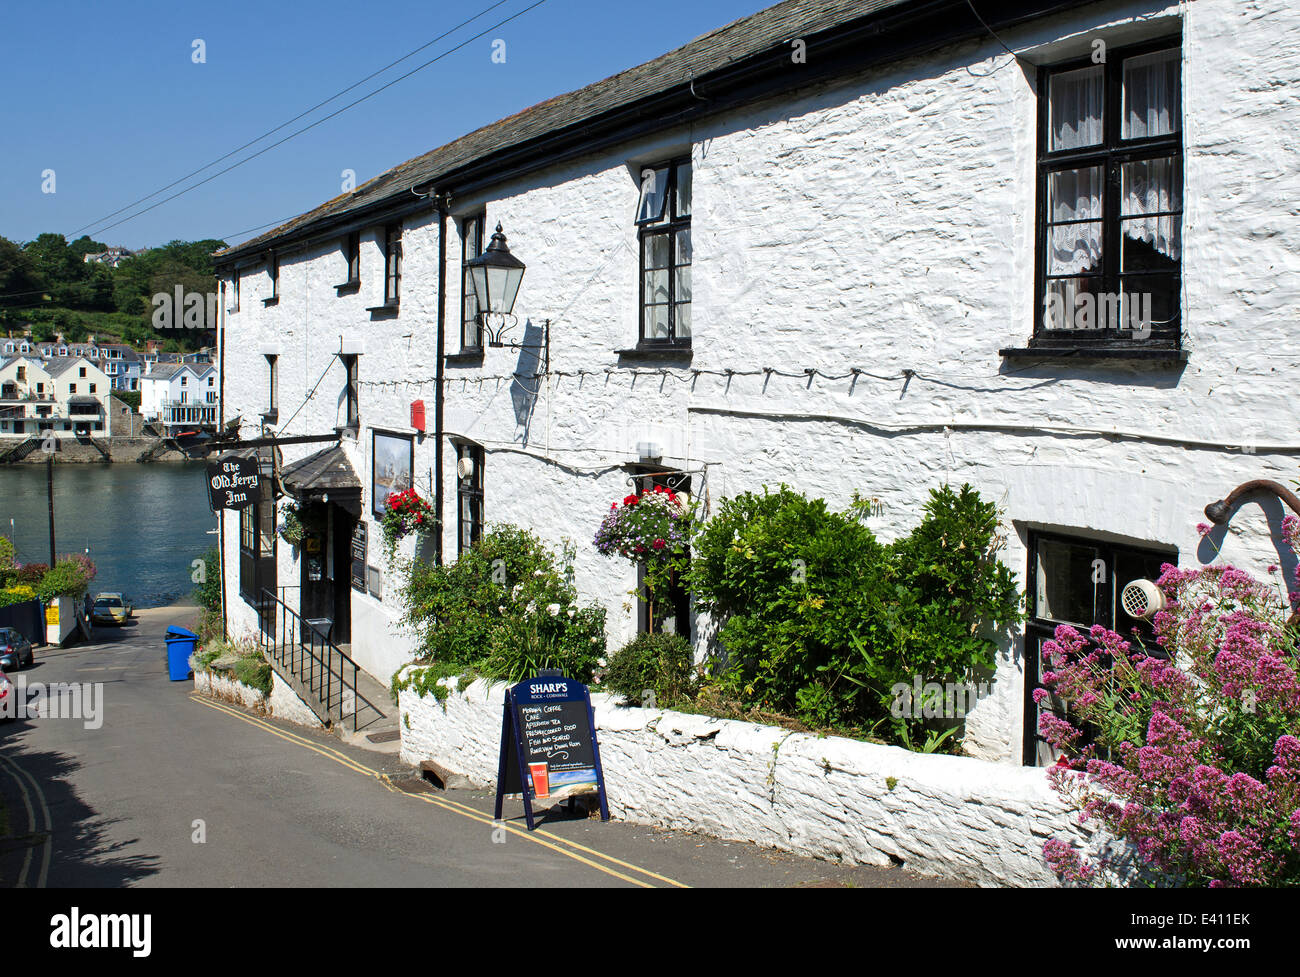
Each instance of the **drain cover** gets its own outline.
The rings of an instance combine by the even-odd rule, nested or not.
[[[368,734],[366,739],[375,744],[396,741],[400,739],[400,731],[396,730],[390,730],[390,731]]]

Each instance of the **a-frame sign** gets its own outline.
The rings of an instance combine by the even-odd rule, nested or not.
[[[504,704],[495,819],[501,820],[505,794],[522,794],[528,830],[535,828],[534,801],[556,802],[595,792],[598,796],[602,822],[610,819],[590,697],[587,686],[559,675],[543,673],[507,688]]]

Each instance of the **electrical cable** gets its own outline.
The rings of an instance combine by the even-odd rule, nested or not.
[[[327,98],[283,123],[216,159],[203,165],[161,188],[79,228],[70,234],[69,239],[87,228],[92,227],[158,195],[283,129],[411,57],[508,1],[500,0],[435,38]]]
[[[460,50],[469,44],[527,13],[546,2],[546,0],[536,0],[532,4],[400,76],[327,115],[193,184],[153,204],[110,224],[98,228],[91,233],[97,235],[132,220],[188,193],[235,169],[360,104],[427,67]]]

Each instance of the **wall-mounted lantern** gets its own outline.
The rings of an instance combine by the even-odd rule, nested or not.
[[[514,321],[513,309],[526,265],[510,252],[501,226],[499,222],[487,248],[481,255],[467,261],[481,317],[491,347],[500,347],[504,345],[501,338],[509,320],[512,325]],[[494,331],[490,326],[494,319],[498,324]]]

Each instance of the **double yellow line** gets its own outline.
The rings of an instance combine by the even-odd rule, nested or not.
[[[445,798],[422,793],[408,793],[395,785],[389,776],[364,765],[339,751],[278,727],[264,720],[229,705],[209,699],[197,693],[191,693],[193,700],[272,734],[286,741],[310,750],[366,777],[375,779],[388,790],[435,806],[447,811],[509,833],[521,839],[548,849],[605,874],[639,887],[654,888],[657,883],[679,888],[688,888],[685,884],[540,829],[530,832],[494,819],[467,805]],[[594,859],[604,860],[604,865]]]
[[[0,755],[0,764],[10,775],[16,783],[25,806],[29,825],[29,837],[43,835],[40,845],[42,849],[41,860],[34,887],[42,888],[46,886],[52,851],[52,820],[43,790],[38,782],[24,769],[9,757]],[[22,865],[14,888],[26,888],[32,864],[34,845],[28,845],[25,850]],[[44,826],[40,827],[35,813],[38,805]]]

